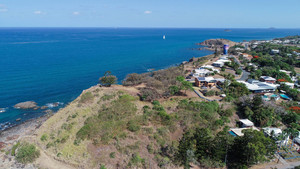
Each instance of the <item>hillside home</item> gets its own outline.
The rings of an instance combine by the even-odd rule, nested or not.
[[[280,52],[280,50],[278,49],[271,49],[271,54],[275,55],[273,54],[279,54]]]
[[[198,87],[208,87],[210,88],[215,87],[215,86],[225,82],[225,79],[216,79],[213,77],[197,77],[199,78],[195,78],[195,85]]]
[[[281,133],[282,135],[282,130],[278,128],[273,128],[265,127],[267,128],[262,128],[265,135],[269,136],[273,136],[278,137]]]
[[[243,81],[239,81],[237,82],[245,84],[249,91],[253,92],[254,93],[271,93],[275,92],[276,88],[277,90],[277,85],[269,83],[264,82],[260,82],[254,81],[250,83],[248,82]]]
[[[254,125],[254,123],[248,119],[240,119],[239,121],[241,128],[253,127]]]
[[[268,83],[270,83],[274,84],[276,81],[276,79],[268,76],[261,76],[260,79],[260,81]]]

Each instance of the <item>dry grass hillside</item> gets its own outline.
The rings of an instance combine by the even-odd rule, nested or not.
[[[46,156],[64,163],[71,167],[88,168],[99,168],[102,164],[107,168],[157,168],[161,167],[174,168],[170,160],[162,154],[172,152],[162,152],[161,147],[165,147],[167,151],[172,151],[176,146],[177,141],[181,138],[184,128],[178,122],[174,122],[169,119],[174,117],[173,113],[176,109],[180,97],[168,99],[161,102],[157,109],[152,109],[154,105],[149,102],[140,101],[138,97],[138,88],[144,86],[128,87],[117,85],[108,88],[95,86],[84,91],[79,97],[57,113],[51,117],[40,127],[36,133],[37,135],[34,141]],[[41,160],[37,160],[38,165],[43,166]],[[196,96],[190,100],[200,100]],[[163,109],[165,114],[161,113],[158,109]],[[190,119],[186,119],[187,123]]]

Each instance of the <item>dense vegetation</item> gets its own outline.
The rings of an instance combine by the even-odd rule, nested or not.
[[[287,78],[287,75],[285,75],[281,72],[279,72],[280,69],[293,72],[292,73],[292,75],[296,75],[295,74],[294,66],[299,67],[300,63],[293,51],[299,51],[300,49],[296,47],[292,46],[285,46],[276,44],[266,43],[262,43],[255,48],[250,52],[249,53],[254,56],[258,56],[252,59],[252,60],[255,64],[259,65],[262,70],[257,74],[259,74],[267,76],[271,76],[276,78],[278,79],[282,79],[282,78],[287,80],[289,81],[291,80]],[[273,49],[279,49],[281,53],[277,54],[272,54],[271,51]],[[257,77],[257,76],[252,75],[252,76]]]
[[[272,158],[276,149],[275,141],[270,138],[265,137],[263,133],[261,132],[250,130],[246,130],[244,137],[234,137],[230,136],[226,130],[219,132],[214,136],[208,128],[197,128],[197,129],[186,132],[180,141],[178,149],[177,158],[178,162],[186,168],[190,168],[190,164],[194,163],[203,167],[223,167],[226,165],[232,168],[246,168],[250,166],[259,162],[265,162],[268,158]]]

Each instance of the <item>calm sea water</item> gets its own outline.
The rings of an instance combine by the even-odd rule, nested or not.
[[[180,63],[194,56],[199,57],[212,53],[209,51],[200,51],[191,49],[198,47],[194,44],[204,40],[214,38],[223,38],[238,41],[258,39],[270,39],[283,36],[300,34],[300,29],[234,29],[230,32],[225,32],[224,29],[137,29],[91,28],[0,28],[0,108],[5,108],[6,112],[0,113],[0,123],[10,122],[14,124],[17,117],[22,119],[19,123],[25,120],[40,116],[45,113],[40,110],[35,111],[31,110],[16,110],[12,106],[20,102],[31,100],[37,102],[40,107],[48,103],[60,102],[65,104],[73,100],[80,94],[82,90],[88,88],[93,85],[97,84],[98,78],[103,75],[105,71],[109,70],[121,80],[125,78],[126,74],[135,72],[140,73],[145,72],[149,69],[159,69]],[[161,38],[166,34],[166,39]]]

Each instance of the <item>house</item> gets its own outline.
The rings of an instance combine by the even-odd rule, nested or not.
[[[260,81],[268,83],[270,83],[274,84],[276,81],[276,79],[268,76],[261,76],[260,79]]]
[[[293,83],[285,82],[281,82],[281,84],[284,84],[291,88],[294,88],[295,84]]]
[[[278,71],[285,73],[290,76],[291,75],[291,71],[281,70]]]
[[[278,128],[273,128],[265,127],[267,128],[263,128],[263,132],[266,133],[264,134],[271,137],[272,136],[278,137],[281,133],[282,135],[282,130]]]
[[[294,142],[297,142],[295,143],[300,144],[300,130],[297,138],[296,136],[294,139]]]
[[[214,69],[214,66],[208,65],[204,65],[202,66],[201,67],[201,68],[206,69]]]
[[[224,62],[221,62],[217,61],[212,64],[212,65],[216,67],[223,67],[224,66]]]
[[[254,123],[248,119],[240,119],[239,122],[242,128],[253,127],[254,125]]]
[[[250,62],[253,58],[253,56],[246,53],[243,53],[239,56],[241,56],[245,59],[249,60]]]
[[[271,54],[279,54],[280,52],[280,50],[278,49],[271,49]]]
[[[258,80],[252,79],[248,79],[247,82],[251,84],[256,84],[261,82]]]
[[[195,85],[198,87],[207,87],[211,88],[216,86],[217,85],[225,82],[225,79],[216,79],[213,77],[197,77],[199,78],[195,78]]]
[[[212,72],[213,74],[213,72],[207,69],[203,69],[199,68],[201,69],[197,69],[193,70],[196,72],[191,75],[194,77],[204,77],[211,74]]]
[[[254,93],[270,93],[275,92],[276,88],[277,90],[277,85],[269,83],[263,82],[258,82],[256,81],[251,83],[243,81],[239,81],[237,82],[245,84],[249,91],[250,91]]]

